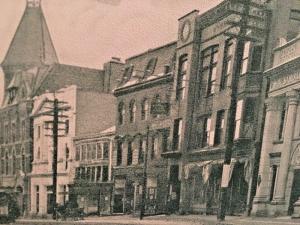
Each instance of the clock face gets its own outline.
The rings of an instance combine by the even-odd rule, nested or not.
[[[181,39],[181,41],[186,42],[188,39],[190,35],[191,31],[191,22],[188,20],[186,20],[182,25],[180,37]]]

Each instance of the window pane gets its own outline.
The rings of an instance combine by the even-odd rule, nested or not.
[[[248,59],[244,59],[242,63],[241,74],[245,74],[247,72],[248,68]]]
[[[250,43],[252,42],[248,41],[246,42],[245,43],[244,48],[243,59],[248,58],[249,57],[250,49]]]
[[[237,103],[236,114],[236,118],[234,119],[238,120],[241,119],[242,115],[243,105],[243,100],[239,100]]]
[[[235,126],[235,130],[234,139],[235,139],[239,138],[240,134],[240,120],[237,120]]]

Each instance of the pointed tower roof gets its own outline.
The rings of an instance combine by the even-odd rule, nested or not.
[[[49,65],[50,64],[59,62],[51,39],[51,38],[46,22],[45,18],[42,11],[41,6],[40,0],[27,0],[26,8],[8,50],[4,59],[1,65],[6,66],[20,65],[27,66],[32,65],[37,66],[45,64]]]

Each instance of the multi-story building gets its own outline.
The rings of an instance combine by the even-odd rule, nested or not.
[[[299,105],[300,69],[299,65],[300,55],[300,40],[299,36],[300,14],[300,6],[299,1],[294,1],[273,1],[270,7],[273,11],[276,18],[271,25],[272,32],[278,38],[270,50],[273,57],[270,58],[270,65],[264,73],[264,77],[269,80],[269,86],[265,103],[265,109],[266,113],[259,167],[258,184],[253,206],[253,215],[262,216],[266,216],[293,215],[295,204],[299,206],[299,199],[300,195],[299,186],[299,138],[300,130]],[[299,209],[295,211],[295,216],[299,216]]]
[[[111,214],[112,212],[113,187],[112,168],[112,156],[114,144],[115,132],[115,126],[114,126],[98,133],[87,135],[77,136],[73,139],[75,151],[75,176],[73,185],[71,186],[70,193],[75,196],[76,196],[79,207],[84,209],[85,214],[95,213],[99,215]]]
[[[7,52],[1,65],[4,75],[0,80],[0,84],[4,86],[0,89],[5,91],[0,94],[4,99],[1,99],[0,118],[0,154],[1,158],[0,163],[0,188],[5,191],[15,193],[17,196],[21,212],[29,208],[30,202],[30,186],[28,182],[28,174],[31,170],[31,163],[33,158],[32,151],[33,126],[30,117],[33,105],[33,97],[40,95],[48,91],[52,92],[69,85],[75,85],[87,89],[105,93],[109,93],[112,88],[116,86],[115,71],[120,70],[123,64],[116,57],[106,64],[104,70],[91,69],[68,65],[60,64],[56,54],[41,6],[40,0],[27,0],[26,8]],[[93,109],[93,113],[97,114],[97,109]]]
[[[168,196],[168,174],[166,161],[160,155],[169,148],[169,138],[172,122],[169,109],[170,95],[173,83],[173,69],[176,45],[176,42],[173,42],[132,57],[126,60],[121,84],[115,89],[114,93],[117,99],[116,140],[113,157],[114,173],[114,212],[136,212],[140,210],[143,179],[143,169],[145,165],[145,158],[147,153],[147,174],[146,213],[155,213],[164,212]]]
[[[66,102],[66,105],[71,108],[61,115],[59,129],[57,161],[57,204],[63,204],[69,200],[69,189],[74,183],[76,162],[79,156],[76,148],[74,148],[73,139],[87,134],[96,133],[109,128],[113,125],[115,120],[114,113],[115,104],[113,95],[83,89],[76,86],[70,86],[59,90],[55,93],[45,93],[35,98],[32,114],[33,126],[33,154],[32,171],[29,175],[31,188],[31,214],[44,215],[52,213],[53,207],[53,172],[52,168],[53,156],[53,140],[51,126],[52,116],[45,114],[53,105],[54,96],[60,101]],[[87,145],[83,146],[82,157],[91,160],[96,160],[99,155],[94,152],[96,145]],[[107,164],[102,173],[108,180],[108,166]],[[98,148],[98,154],[102,150]],[[87,171],[95,171],[88,168]]]
[[[231,102],[231,83],[236,64],[235,58],[237,40],[234,35],[243,9],[243,3],[241,2],[227,0],[199,16],[199,11],[193,11],[179,19],[179,28],[176,55],[176,65],[174,79],[174,89],[171,100],[171,118],[175,121],[171,131],[173,144],[163,156],[168,159],[169,171],[177,171],[170,177],[177,180],[174,184],[179,183],[180,200],[177,209],[184,213],[190,212],[207,213],[216,213],[219,206],[219,197],[224,157],[226,145],[228,113]],[[257,35],[249,31],[250,38],[245,41],[243,55],[239,76],[235,122],[234,143],[232,158],[228,196],[227,213],[241,213],[245,211],[249,186],[251,169],[250,165],[254,164],[253,153],[255,149],[255,137],[258,127],[258,107],[260,103],[260,96],[262,88],[262,57],[265,53],[264,36]],[[256,8],[254,3],[254,8],[249,11],[251,16],[260,20],[255,25],[262,29],[267,19],[264,9]],[[168,192],[173,193],[172,188]]]

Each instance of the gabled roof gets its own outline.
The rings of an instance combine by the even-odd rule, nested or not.
[[[1,65],[3,66],[20,65],[33,65],[37,66],[45,64],[49,65],[50,64],[59,62],[58,60],[45,19],[40,5],[35,6],[31,6],[27,4],[26,8],[19,24],[15,33],[5,57]]]
[[[54,64],[50,66],[48,71],[43,80],[40,80],[40,83],[34,94],[35,95],[39,95],[47,91],[53,92],[54,91],[70,85],[75,85],[80,88],[102,92],[104,83],[104,71],[101,70],[82,67],[70,65],[60,64]]]

